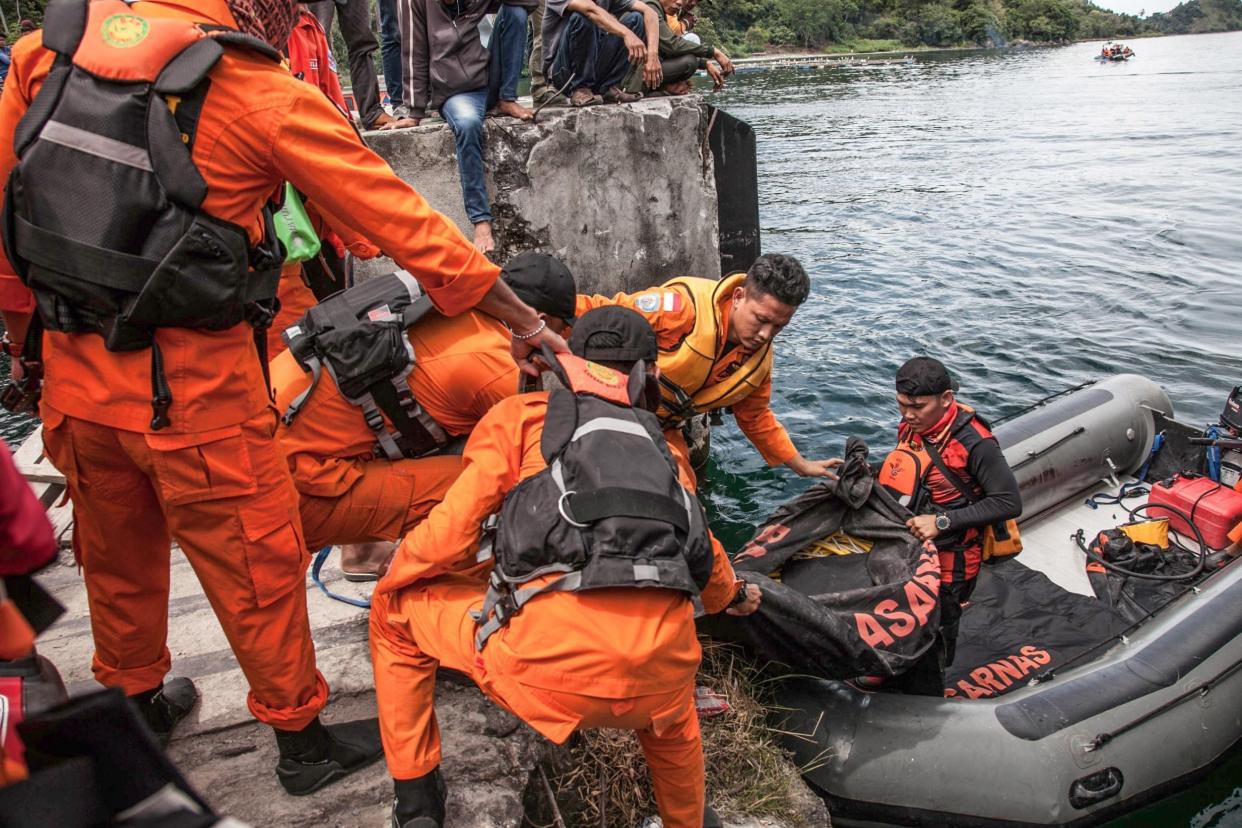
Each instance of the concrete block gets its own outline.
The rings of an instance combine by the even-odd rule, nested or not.
[[[713,161],[707,137],[708,108],[694,98],[663,98],[624,105],[545,109],[533,125],[506,118],[487,119],[485,156],[497,244],[495,260],[502,263],[521,251],[535,249],[558,255],[569,264],[583,292],[636,291],[680,274],[720,278],[719,222]],[[403,131],[366,133],[366,141],[437,210],[452,219],[469,237],[471,227],[465,216],[451,131],[441,121]],[[393,270],[392,262],[386,259],[361,265],[360,279]]]

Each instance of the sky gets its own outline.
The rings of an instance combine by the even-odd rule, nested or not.
[[[1124,13],[1135,14],[1145,10],[1148,15],[1159,12],[1167,12],[1177,5],[1180,0],[1095,0],[1096,5],[1108,10]]]

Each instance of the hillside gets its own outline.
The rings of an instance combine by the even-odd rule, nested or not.
[[[1242,0],[1188,0],[1167,13],[1141,17],[1108,11],[1087,0],[705,0],[695,9],[699,17],[695,30],[720,43],[727,52],[742,54],[779,46],[829,50],[856,45],[863,49],[916,47],[1002,46],[1014,40],[1053,43],[1085,39],[1133,37],[1138,35],[1212,32],[1242,29]]]

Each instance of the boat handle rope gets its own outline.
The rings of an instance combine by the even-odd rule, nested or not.
[[[1090,741],[1085,747],[1086,752],[1093,752],[1100,749],[1116,738],[1196,696],[1206,695],[1215,686],[1242,668],[1242,658],[1213,677],[1186,691],[1151,711],[1113,730],[1099,734]]]
[[[1067,434],[1041,449],[1029,451],[1024,459],[1011,467],[1013,471],[1017,470],[1050,452],[1071,439],[1086,432],[1086,427],[1080,425]]]

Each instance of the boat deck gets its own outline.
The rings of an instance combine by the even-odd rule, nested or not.
[[[1113,528],[1130,520],[1127,511],[1147,502],[1147,494],[1124,500],[1125,507],[1115,504],[1100,505],[1096,510],[1089,507],[1085,503],[1089,496],[1102,493],[1115,494],[1118,488],[1110,482],[1103,481],[1095,489],[1067,501],[1021,526],[1023,550],[1017,559],[1027,567],[1041,571],[1055,583],[1068,591],[1089,596],[1094,595],[1085,571],[1086,558],[1071,537],[1081,528],[1089,539],[1102,530]],[[1134,478],[1126,478],[1122,482],[1136,482]]]

